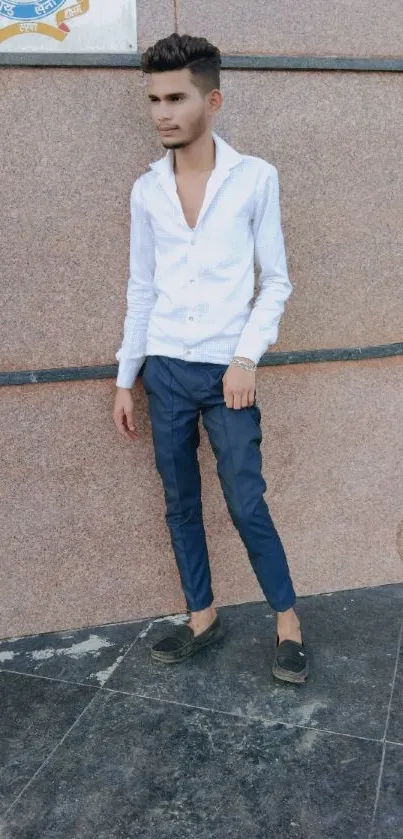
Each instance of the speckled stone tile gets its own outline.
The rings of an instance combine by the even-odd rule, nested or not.
[[[135,179],[148,169],[149,162],[160,156],[160,145],[146,113],[146,83],[140,72],[130,69],[76,68],[16,68],[1,68],[0,125],[0,164],[2,175],[2,194],[8,198],[0,203],[0,228],[7,247],[2,250],[2,286],[4,298],[0,369],[31,369],[117,362],[113,355],[120,341],[126,304],[125,297],[129,266],[130,193]],[[105,328],[110,334],[106,341],[100,334]],[[25,133],[30,135],[29,145],[24,142]]]
[[[402,256],[403,170],[401,164],[401,138],[403,130],[403,74],[294,71],[245,72],[224,70],[222,87],[225,101],[216,125],[218,132],[241,152],[262,157],[275,165],[279,175],[281,211],[289,274],[294,288],[282,318],[276,350],[290,350],[323,347],[361,346],[402,341],[403,285],[400,281]]]
[[[91,627],[80,630],[50,633],[12,638],[0,642],[0,670],[6,670],[73,682],[91,684],[98,687],[103,685],[122,660],[124,655],[147,623],[141,622]]]
[[[176,26],[175,13],[175,4],[176,0],[136,0],[137,33],[138,51],[142,51],[152,45],[156,41],[169,35],[174,31]]]
[[[3,242],[1,269],[4,297],[0,366],[1,370],[116,363],[115,353],[122,339],[128,272],[130,214],[129,199],[133,181],[164,153],[147,114],[146,82],[138,71],[96,68],[2,68],[0,106],[0,167],[4,200],[0,206],[0,228]],[[224,71],[222,85],[225,101],[216,129],[241,152],[257,155],[276,165],[279,173],[281,209],[290,276],[294,289],[282,321],[277,349],[353,346],[400,341],[403,312],[403,285],[401,281],[403,190],[401,143],[403,128],[402,73]],[[327,17],[329,4],[322,4]]]
[[[196,3],[192,0],[179,0],[179,31],[206,37],[214,42],[224,51],[240,53],[287,54],[298,55],[311,54],[369,56],[380,55],[401,57],[401,34],[403,23],[403,10],[399,0],[389,0],[386,15],[384,6],[371,0],[335,0],[331,3],[325,3],[321,0],[280,0],[231,0],[230,4],[221,0],[206,0],[202,3]]]
[[[15,799],[93,698],[96,692],[94,688],[31,677],[2,671],[0,678],[0,815]],[[4,835],[1,831],[1,818],[0,820],[0,835],[2,839]],[[17,839],[18,831],[13,834]]]
[[[297,730],[169,704],[106,692],[101,689],[91,706],[18,801],[1,820],[2,839],[126,839],[209,839],[218,837],[260,839],[275,836],[279,839],[346,839],[367,839],[381,757],[381,744],[311,731]]]
[[[155,466],[150,424],[141,382],[133,388],[140,441],[131,444],[118,435],[112,420],[114,394],[111,382],[93,381],[3,388],[0,410],[2,448],[1,495],[0,637],[84,627],[180,612],[185,605],[165,517],[165,506],[161,482]],[[403,447],[402,359],[324,364],[300,365],[259,369],[257,384],[262,409],[263,465],[269,507],[286,549],[298,595],[403,581],[402,459]],[[216,602],[218,606],[263,599],[240,537],[230,519],[217,477],[215,460],[204,433],[200,450],[204,512]]]
[[[386,749],[378,803],[374,826],[370,839],[402,839],[403,835],[403,786],[402,782],[403,774],[403,745],[387,744]]]
[[[275,634],[274,617],[263,603],[223,608],[221,613],[228,629],[228,637],[218,646],[205,649],[187,661],[175,666],[156,663],[150,659],[150,645],[173,627],[169,620],[152,624],[150,631],[144,630],[138,642],[108,682],[108,687],[149,696],[266,720],[272,724],[278,721],[376,739],[383,737],[394,670],[400,625],[402,620],[403,586],[388,586],[375,589],[346,592],[300,599],[298,607],[306,644],[312,658],[311,675],[307,684],[300,687],[274,683],[271,671]]]
[[[388,740],[403,744],[403,640],[400,647],[400,651],[394,687],[388,724],[387,737]]]

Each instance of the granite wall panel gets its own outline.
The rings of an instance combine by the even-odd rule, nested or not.
[[[311,55],[393,56],[402,57],[403,7],[400,0],[377,2],[370,0],[335,0],[329,4],[321,0],[270,0],[232,0],[226,3],[222,0],[206,0],[200,4],[190,0],[180,0],[178,7],[179,32],[206,37],[218,45],[223,52],[235,53]]]
[[[135,385],[136,416],[141,438],[136,444],[119,437],[112,420],[114,389],[112,380],[4,388],[0,407],[3,454],[1,485],[0,637],[134,619],[183,610],[184,603],[165,519],[163,492],[155,467],[146,399],[141,382]],[[310,365],[259,370],[258,395],[262,406],[263,472],[267,482],[266,499],[285,545],[298,595],[403,581],[403,455],[401,386],[403,358],[391,360]],[[205,522],[217,604],[258,600],[262,598],[243,545],[232,524],[221,493],[212,453],[203,431],[200,454]]]
[[[2,333],[0,369],[7,370],[112,363],[121,339],[126,302],[129,238],[129,196],[133,181],[162,153],[147,116],[145,82],[136,70],[44,70],[11,68],[0,71],[0,163],[2,175],[0,211],[2,291]],[[242,152],[260,155],[277,166],[280,178],[282,215],[290,275],[294,289],[281,324],[278,350],[377,344],[401,340],[403,309],[402,262],[403,172],[401,164],[401,139],[403,132],[403,74],[393,74],[224,71],[223,80],[225,106],[215,127]]]

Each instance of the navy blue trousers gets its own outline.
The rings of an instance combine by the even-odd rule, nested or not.
[[[225,405],[222,380],[228,365],[185,361],[162,356],[147,356],[143,371],[143,383],[148,399],[156,466],[162,480],[166,504],[166,519],[188,609],[194,611],[205,609],[213,602],[210,568],[202,513],[201,480],[197,451],[200,442],[199,427],[200,413],[217,462],[217,470],[230,516],[245,546],[257,579],[268,602],[275,611],[284,611],[292,607],[296,601],[285,552],[263,496],[266,486],[262,473],[261,440],[261,414],[257,404],[246,408],[230,409]]]

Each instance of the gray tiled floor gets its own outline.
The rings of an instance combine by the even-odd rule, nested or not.
[[[299,599],[299,607],[306,643],[312,657],[312,675],[307,685],[298,687],[273,683],[270,671],[274,640],[274,617],[264,602],[220,609],[229,631],[225,642],[180,665],[168,667],[150,662],[149,647],[170,626],[170,619],[121,624],[0,641],[0,839],[198,839],[272,839],[398,839],[403,836],[403,720],[401,697],[403,662],[399,649],[403,618],[403,584]]]

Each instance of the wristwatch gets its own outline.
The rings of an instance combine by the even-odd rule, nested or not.
[[[236,357],[235,357],[230,361],[230,366],[236,366],[241,367],[241,368],[251,372],[255,372],[257,368],[257,364],[251,361],[242,360]]]

